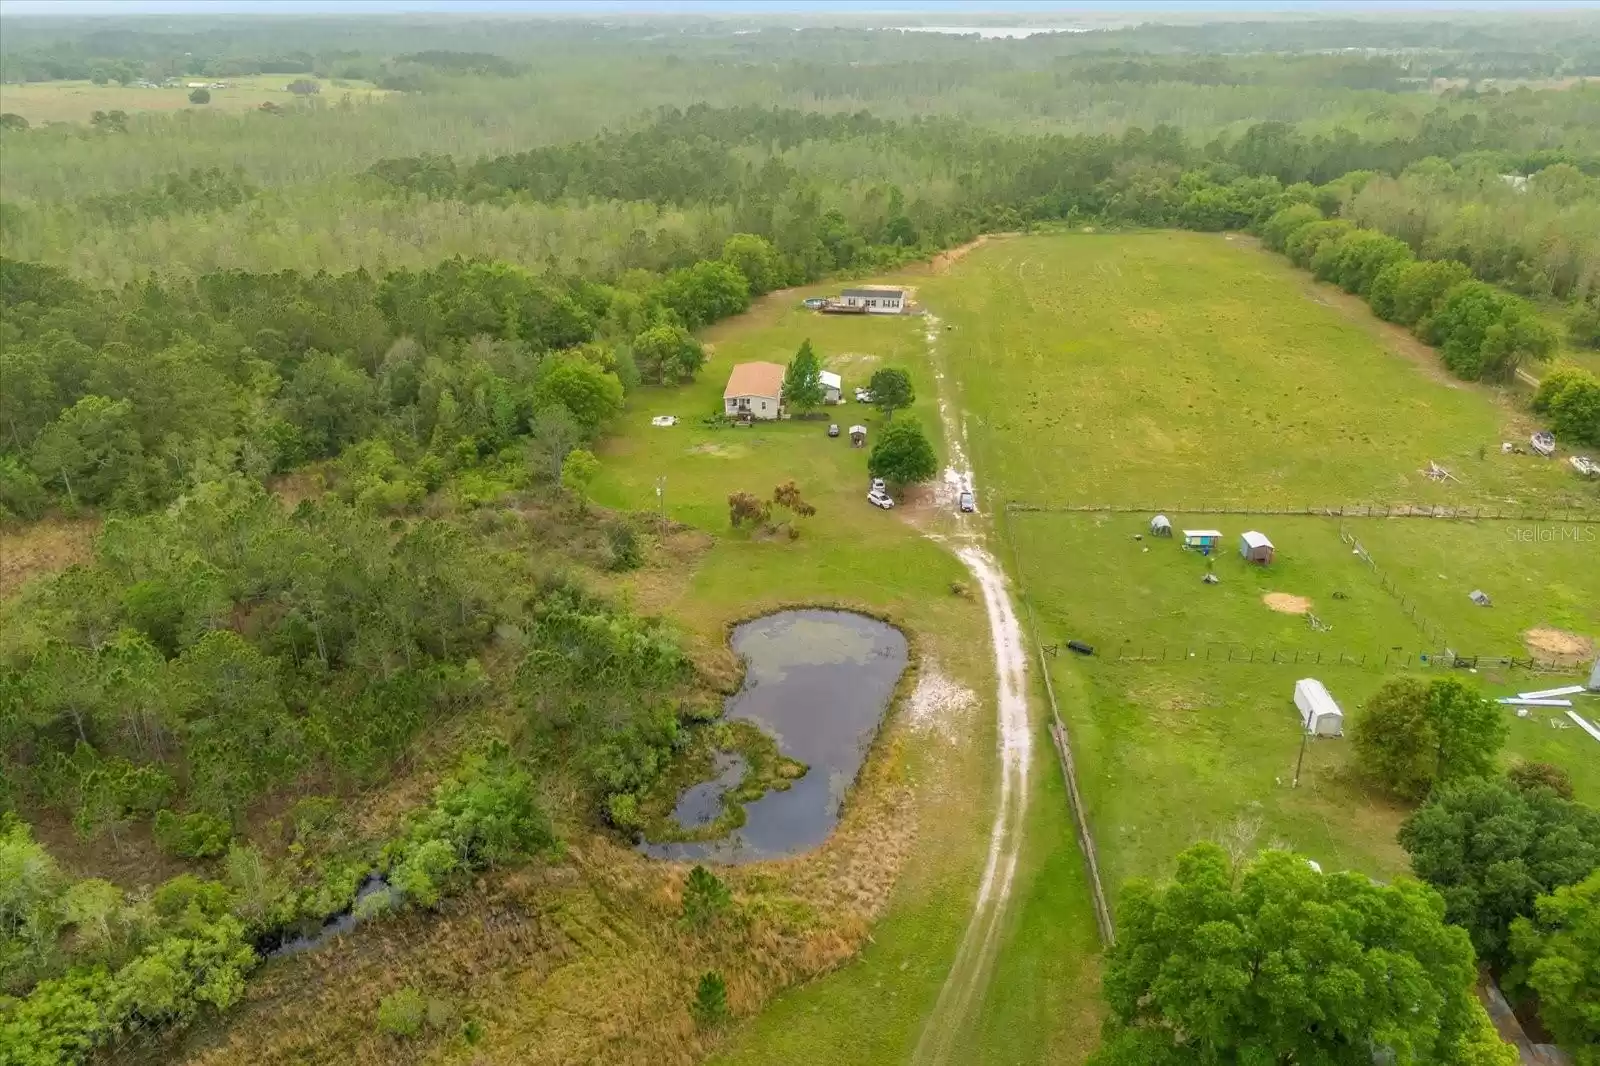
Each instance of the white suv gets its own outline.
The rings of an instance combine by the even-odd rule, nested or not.
[[[874,488],[868,495],[867,500],[875,506],[884,509],[891,509],[894,505],[893,499],[884,491],[878,488]]]

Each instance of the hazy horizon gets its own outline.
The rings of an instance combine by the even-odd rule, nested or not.
[[[702,16],[779,14],[848,15],[864,17],[883,15],[930,16],[992,19],[1004,15],[1049,16],[1144,13],[1161,14],[1387,14],[1471,12],[1600,10],[1600,0],[1404,0],[1100,0],[1022,0],[980,5],[971,0],[737,0],[0,0],[0,16],[220,15],[399,14],[688,15]]]

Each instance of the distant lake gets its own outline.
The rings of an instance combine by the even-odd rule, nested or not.
[[[922,32],[955,35],[976,35],[985,39],[1012,39],[1023,38],[1044,34],[1089,32],[1088,28],[1078,27],[957,27],[935,26],[890,27],[905,32]]]

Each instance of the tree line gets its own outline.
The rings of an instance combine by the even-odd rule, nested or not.
[[[427,270],[331,275],[217,273],[188,281],[150,282],[116,291],[90,289],[54,268],[0,259],[0,305],[6,309],[0,367],[8,383],[0,408],[0,516],[31,518],[51,502],[137,512],[166,503],[186,489],[237,472],[259,481],[313,460],[339,457],[351,498],[377,500],[361,487],[374,479],[432,490],[451,472],[483,465],[519,465],[529,442],[556,471],[568,450],[597,434],[620,409],[626,390],[640,383],[692,379],[705,357],[689,331],[745,309],[751,296],[782,281],[781,265],[771,244],[750,234],[729,238],[720,256],[660,274],[632,270],[606,284],[577,277],[545,277],[502,262],[449,260]],[[417,491],[405,488],[391,502],[413,502]]]

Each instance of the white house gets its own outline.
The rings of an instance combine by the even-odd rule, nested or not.
[[[905,304],[904,290],[891,288],[857,288],[842,290],[840,301],[844,307],[852,309],[863,309],[869,313],[892,314],[903,313]]]
[[[839,374],[823,370],[819,375],[824,394],[824,404],[838,404],[842,402],[842,378]]]
[[[1325,687],[1319,680],[1307,678],[1297,681],[1294,694],[1294,701],[1302,719],[1303,725],[1307,733],[1323,736],[1341,736],[1343,731],[1342,724],[1342,712]]]
[[[725,414],[731,417],[770,420],[780,418],[782,386],[786,368],[780,364],[765,362],[752,362],[734,365],[724,392]]]

